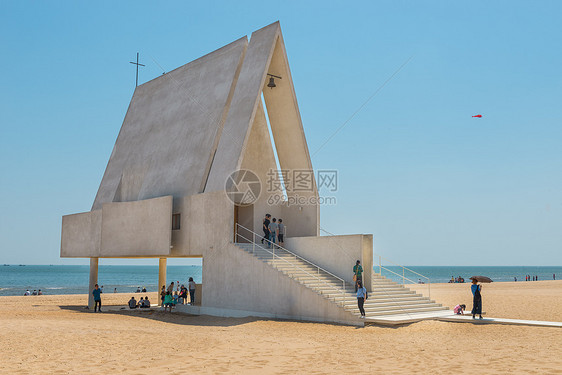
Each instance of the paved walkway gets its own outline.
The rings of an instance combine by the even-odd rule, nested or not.
[[[423,313],[401,314],[381,316],[366,319],[364,324],[393,325],[391,326],[406,324],[427,320],[437,320],[441,321],[462,323],[483,324],[496,324],[513,325],[536,326],[562,328],[562,322],[541,321],[497,318],[472,319],[471,315],[455,315],[452,310],[446,310],[444,311],[429,312]]]
[[[508,319],[502,318],[494,318],[474,319],[470,316],[453,315],[451,316],[443,316],[436,319],[441,321],[456,322],[468,323],[477,324],[496,324],[517,325],[534,326],[551,327],[562,328],[562,322],[539,321],[531,320]]]

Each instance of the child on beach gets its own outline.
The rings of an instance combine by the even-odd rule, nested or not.
[[[465,309],[466,309],[466,305],[464,304],[457,304],[454,309],[454,313],[458,315],[462,315],[463,314]]]

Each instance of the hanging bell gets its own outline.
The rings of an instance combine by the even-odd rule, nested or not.
[[[271,76],[269,82],[267,86],[271,88],[272,88],[276,87],[276,85],[274,81],[274,78],[272,77]]]

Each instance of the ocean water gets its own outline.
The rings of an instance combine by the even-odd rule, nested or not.
[[[23,295],[26,289],[41,289],[44,294],[88,294],[89,266],[65,265],[60,266],[32,265],[23,266],[11,265],[9,266],[0,266],[0,295],[4,296],[17,295]],[[463,276],[467,283],[470,276],[479,275],[487,276],[496,282],[514,281],[514,277],[523,282],[526,274],[535,275],[541,280],[552,280],[555,273],[557,278],[562,278],[562,267],[529,267],[525,266],[513,267],[478,267],[442,266],[438,267],[428,266],[411,266],[410,269],[430,278],[431,283],[444,283],[449,281],[452,276]],[[139,287],[145,287],[149,292],[158,290],[158,266],[132,266],[100,265],[98,273],[98,283],[104,286],[104,293],[113,292],[114,288],[119,292],[134,292]],[[186,284],[189,277],[193,277],[195,282],[202,283],[202,266],[167,266],[167,282],[176,281]],[[383,269],[383,275],[400,282],[402,277]],[[405,276],[416,283],[420,277],[406,270]],[[387,267],[392,271],[402,276],[402,269],[398,267]]]
[[[446,283],[450,281],[452,276],[456,278],[460,276],[464,278],[466,282],[470,282],[469,278],[472,276],[485,276],[489,277],[495,282],[514,282],[516,277],[518,281],[525,281],[525,275],[538,276],[538,280],[552,280],[555,273],[557,279],[562,277],[562,266],[478,266],[406,266],[411,270],[416,272],[429,278],[431,283]],[[398,267],[385,267],[400,275],[398,276],[388,271],[383,269],[382,274],[396,281],[401,282],[402,268]],[[416,283],[419,279],[425,281],[424,278],[406,270],[403,275]],[[379,268],[375,266],[375,271],[379,273]]]
[[[41,289],[44,294],[77,294],[88,293],[89,271],[89,265],[29,265],[25,266],[11,265],[9,266],[0,266],[0,296],[15,295],[22,295],[27,288],[31,291]],[[105,293],[113,292],[115,287],[120,292],[136,292],[137,287],[146,288],[148,292],[159,290],[158,285],[158,266],[147,265],[141,266],[100,265],[98,271],[98,284],[102,285]],[[187,284],[189,277],[193,277],[194,281],[199,284],[202,280],[202,266],[172,266],[168,265],[167,270],[167,277],[168,283],[172,281]]]

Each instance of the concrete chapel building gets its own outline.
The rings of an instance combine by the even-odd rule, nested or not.
[[[202,281],[195,306],[177,307],[189,313],[229,316],[259,316],[363,325],[359,317],[354,290],[352,266],[361,259],[364,285],[373,296],[366,303],[367,321],[402,313],[441,311],[443,307],[373,272],[373,236],[369,234],[334,236],[319,236],[319,216],[318,193],[279,22],[253,32],[251,38],[243,37],[213,52],[139,86],[135,90],[91,210],[87,212],[62,216],[61,257],[90,257],[90,291],[97,280],[99,258],[159,258],[159,286],[166,285],[166,258],[193,257],[202,258]],[[272,171],[309,172],[309,189],[288,189],[272,192],[267,183]],[[270,249],[261,243],[262,221],[266,213],[283,220],[288,229],[283,248],[274,246]],[[272,194],[283,197],[282,201],[271,203]],[[304,204],[287,204],[294,197]]]

